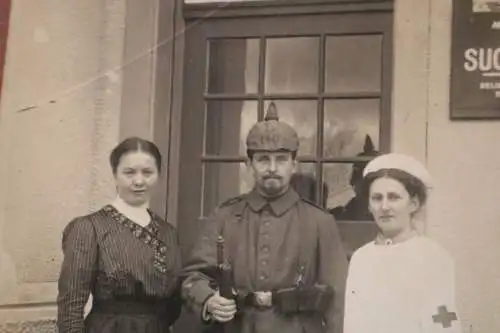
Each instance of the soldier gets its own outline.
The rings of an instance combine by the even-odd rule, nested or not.
[[[323,209],[299,197],[290,185],[290,180],[297,167],[296,155],[299,145],[298,134],[289,124],[279,121],[275,105],[271,103],[264,121],[258,122],[250,131],[247,138],[247,163],[253,174],[255,181],[254,190],[226,201],[213,212],[205,223],[200,237],[186,263],[182,293],[188,307],[197,312],[206,324],[220,327],[221,323],[232,333],[340,333],[342,328],[345,282],[347,270],[347,260],[334,218]],[[216,284],[214,269],[217,265],[217,240],[220,236],[225,240],[224,259],[231,265],[234,297],[222,297]]]

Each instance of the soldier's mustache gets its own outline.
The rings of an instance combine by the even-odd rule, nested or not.
[[[281,179],[281,177],[277,175],[273,175],[275,174],[271,175],[264,176],[264,180],[271,179],[279,179],[277,180]]]

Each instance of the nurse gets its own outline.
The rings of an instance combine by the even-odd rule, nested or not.
[[[371,161],[363,171],[363,181],[362,194],[367,200],[369,209],[379,229],[376,239],[357,250],[352,256],[348,272],[344,324],[344,333],[461,333],[460,319],[457,312],[455,296],[455,277],[454,262],[445,249],[431,239],[419,233],[415,227],[415,217],[426,203],[431,183],[431,176],[421,163],[409,156],[391,153],[379,156]]]

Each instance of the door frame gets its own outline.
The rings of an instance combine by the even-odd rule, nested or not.
[[[197,78],[206,78],[205,68],[207,55],[205,51],[200,52],[200,46],[206,41],[213,38],[227,38],[273,36],[290,36],[291,26],[308,28],[295,28],[292,32],[292,36],[308,36],[312,34],[342,34],[346,33],[345,25],[350,27],[349,33],[369,34],[378,33],[385,33],[389,37],[383,47],[383,52],[392,55],[392,2],[378,2],[379,9],[375,10],[366,4],[350,5],[351,10],[336,11],[319,14],[287,14],[278,18],[274,15],[256,16],[242,14],[238,17],[223,16],[219,10],[207,19],[199,20],[195,15],[200,15],[200,11],[191,12],[191,18],[186,21],[183,86],[183,108],[180,145],[179,165],[183,166],[178,171],[177,178],[182,179],[188,177],[194,182],[201,183],[203,177],[200,156],[185,156],[182,152],[200,149],[199,137],[195,135],[189,136],[182,135],[189,130],[185,127],[188,123],[192,133],[203,133],[203,122],[200,111],[205,109],[204,93],[205,89],[205,81]],[[382,102],[381,109],[391,109],[392,72],[392,56],[383,57],[385,62],[381,67],[388,69],[388,73],[384,72],[382,86]],[[198,224],[190,218],[182,221],[178,225],[181,242],[189,248],[193,243]],[[178,205],[176,209],[179,218],[183,218],[180,207],[183,202],[198,203],[201,199],[202,194],[193,189],[186,189],[179,184],[177,198]],[[382,21],[381,27],[362,19],[366,13],[390,13],[390,19]],[[390,150],[390,125],[391,117],[389,113],[389,117],[381,117],[381,126],[388,134],[386,142],[381,142],[382,151]],[[337,21],[345,19],[334,27],[330,25],[334,16]],[[200,207],[190,208],[198,212]],[[260,116],[264,113],[260,108]],[[254,24],[257,19],[260,24]],[[353,18],[356,22],[352,23]]]
[[[184,3],[183,8],[183,16],[188,21],[194,19],[204,19],[202,20],[221,18],[253,17],[276,16],[299,15],[341,13],[387,11],[394,12],[394,0],[245,0],[237,2],[228,2]]]

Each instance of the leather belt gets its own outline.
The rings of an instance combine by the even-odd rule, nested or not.
[[[326,285],[317,285],[311,286],[305,286],[293,287],[272,291],[262,291],[246,293],[237,293],[236,300],[239,309],[246,307],[253,307],[259,309],[265,309],[274,308],[279,312],[283,314],[314,313],[319,312],[323,313],[331,306],[334,295],[334,289]]]
[[[274,305],[273,302],[273,293],[269,291],[259,291],[255,292],[249,293],[245,295],[242,301],[243,305],[250,306],[263,309],[270,308]]]

